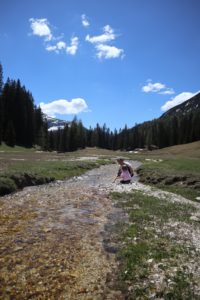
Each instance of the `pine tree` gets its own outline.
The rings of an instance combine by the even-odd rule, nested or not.
[[[1,62],[0,64],[0,96],[2,94],[3,88],[3,68]]]
[[[45,151],[49,149],[49,143],[48,128],[47,123],[44,122],[43,126],[40,129],[38,136],[38,144],[41,148],[41,149]]]
[[[0,146],[2,141],[3,125],[3,107],[2,98],[1,94],[2,96],[3,86],[3,69],[1,63],[0,64]]]
[[[49,149],[47,150],[51,151],[55,150],[55,143],[53,131],[50,131],[49,134],[49,139],[48,137],[49,141]]]
[[[42,116],[42,112],[40,107],[35,107],[34,110],[33,122],[34,124],[34,143],[38,145],[39,145],[39,135],[44,124],[43,118]]]
[[[3,126],[3,107],[1,95],[0,96],[0,146],[2,141]]]
[[[81,121],[79,120],[77,128],[77,139],[78,145],[77,143],[78,148],[84,149],[86,146],[87,141],[85,140],[87,139],[86,135],[86,131]]]
[[[97,124],[95,128],[93,130],[91,136],[91,147],[98,147],[99,143],[99,125]]]
[[[15,132],[14,128],[13,123],[14,122],[10,121],[9,122],[6,129],[5,136],[5,142],[8,146],[13,147],[15,146]]]
[[[78,145],[77,134],[78,125],[77,124],[77,119],[75,116],[73,120],[71,123],[70,129],[69,132],[69,151],[73,151],[77,150]]]
[[[118,148],[118,134],[117,129],[114,130],[113,139],[112,146],[112,150],[117,150]]]
[[[151,150],[152,140],[152,128],[153,127],[149,126],[146,136],[146,143],[145,141],[147,149],[150,150]]]
[[[194,112],[192,116],[191,133],[192,141],[195,141],[200,140],[200,121],[199,112]]]
[[[92,138],[93,128],[92,130],[91,125],[89,129],[90,130],[86,130],[86,138],[87,144],[85,144],[89,147],[92,147]]]

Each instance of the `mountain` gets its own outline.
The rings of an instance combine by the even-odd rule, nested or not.
[[[65,120],[61,120],[53,117],[51,117],[45,114],[43,114],[43,117],[45,121],[46,119],[48,126],[48,131],[52,131],[60,129],[63,129],[65,125],[70,124],[70,122]]]
[[[189,99],[182,103],[172,108],[163,114],[160,118],[160,119],[168,117],[177,116],[183,116],[188,114],[191,112],[195,112],[199,110],[200,113],[200,93],[198,93],[198,94]]]

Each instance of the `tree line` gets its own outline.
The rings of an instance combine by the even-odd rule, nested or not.
[[[57,151],[62,152],[73,151],[87,147],[96,147],[114,150],[132,150],[136,148],[142,148],[147,147],[148,149],[161,148],[178,144],[182,144],[200,140],[200,118],[199,116],[200,110],[193,110],[184,115],[175,116],[168,116],[139,124],[137,124],[131,128],[124,127],[123,129],[111,131],[105,124],[101,126],[97,123],[96,127],[87,129],[83,126],[82,122],[75,117],[72,122],[66,124],[64,128],[53,131],[48,131],[48,127],[47,120],[45,119],[40,107],[36,107],[32,94],[21,84],[20,80],[12,80],[8,78],[5,84],[3,82],[3,71],[1,63],[0,65],[0,143],[3,142],[10,146],[20,145],[26,147],[32,147],[36,145],[40,146],[43,150],[50,151]]]
[[[172,116],[167,116],[164,118],[155,119],[151,121],[145,122],[141,124],[137,125],[130,129],[125,128],[121,133],[119,133],[121,143],[120,145],[120,149],[129,149],[131,150],[137,148],[147,148],[150,150],[158,148],[162,148],[175,145],[188,143],[200,140],[200,109],[198,110],[191,111],[184,115]]]
[[[25,87],[21,85],[20,80],[15,81],[8,78],[1,91],[0,98],[0,142],[4,141],[7,145],[12,146],[18,145],[26,147],[31,147],[35,144],[41,144],[40,138],[43,132],[44,128],[44,124],[41,109],[36,107],[34,104],[33,98],[31,94]]]

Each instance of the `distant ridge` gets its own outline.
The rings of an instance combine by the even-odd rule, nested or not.
[[[200,93],[198,93],[198,94],[189,99],[182,103],[172,108],[166,112],[162,115],[161,115],[160,119],[172,116],[178,116],[182,115],[183,116],[193,111],[200,111]]]
[[[51,117],[45,114],[43,114],[43,119],[47,121],[48,131],[52,131],[60,129],[63,129],[68,123],[68,126],[71,122],[65,120],[61,120],[53,117]]]

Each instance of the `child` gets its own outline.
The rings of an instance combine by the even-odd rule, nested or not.
[[[125,165],[128,167],[128,170],[132,178],[134,176],[134,172],[132,167],[130,163],[129,162],[125,162],[124,159],[120,158],[118,159],[117,160],[117,161],[120,166],[120,167],[118,171],[118,176],[120,176],[121,172],[122,166]]]
[[[128,166],[125,164],[121,166],[121,170],[120,175],[118,175],[114,181],[114,183],[116,179],[118,178],[122,179],[120,181],[120,183],[125,184],[129,184],[131,181],[131,174],[130,174]]]

